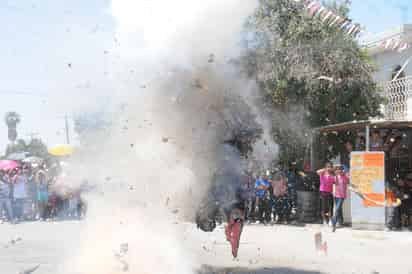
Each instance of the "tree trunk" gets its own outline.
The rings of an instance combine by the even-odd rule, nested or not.
[[[333,98],[329,106],[329,112],[328,117],[330,121],[331,124],[335,124],[337,121],[336,116],[337,110],[337,102],[336,98]]]

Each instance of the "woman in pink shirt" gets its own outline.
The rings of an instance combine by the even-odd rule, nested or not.
[[[332,219],[333,233],[336,229],[336,225],[338,221],[342,226],[343,222],[343,213],[342,209],[343,203],[346,197],[347,191],[347,187],[349,183],[349,179],[345,172],[343,171],[343,167],[339,165],[336,169],[335,174],[336,172],[335,191],[334,195],[335,199],[335,210],[334,215]]]
[[[321,212],[323,224],[328,224],[331,217],[332,217],[333,194],[333,186],[335,182],[336,178],[333,172],[332,164],[329,162],[325,164],[325,168],[317,171],[320,178],[320,188],[321,208]]]

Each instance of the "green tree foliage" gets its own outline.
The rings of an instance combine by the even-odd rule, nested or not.
[[[48,150],[47,146],[45,144],[41,139],[37,138],[33,138],[27,143],[22,139],[18,139],[17,142],[8,145],[6,149],[6,153],[5,154],[6,156],[15,153],[21,153],[26,152],[28,155],[33,156],[39,157],[43,159],[47,159],[49,157]]]
[[[261,0],[258,8],[253,16],[247,21],[245,35],[245,53],[241,61],[247,73],[256,78],[264,94],[275,110],[273,121],[275,141],[281,146],[281,161],[286,162],[290,160],[301,159],[309,141],[312,128],[342,122],[366,119],[380,115],[379,106],[382,102],[372,75],[374,70],[366,53],[359,45],[355,39],[337,28],[323,23],[318,19],[311,18],[306,12],[301,4],[288,0]],[[340,4],[334,1],[328,1],[328,6],[343,16],[348,15],[349,7],[345,4]]]
[[[24,140],[23,139],[19,139],[15,142],[11,143],[7,145],[5,154],[6,156],[15,153],[26,152],[26,148],[27,146]]]
[[[47,145],[40,139],[38,138],[34,138],[30,140],[26,147],[26,151],[29,152],[30,155],[33,156],[39,157],[45,159],[48,157],[49,157]]]

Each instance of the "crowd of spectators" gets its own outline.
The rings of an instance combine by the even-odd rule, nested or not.
[[[293,163],[288,171],[282,171],[278,170],[274,172],[264,172],[263,174],[252,176],[244,176],[241,185],[241,193],[242,199],[245,203],[246,219],[249,223],[259,222],[263,224],[276,223],[287,223],[291,222],[296,211],[296,192],[298,184],[298,176],[296,167]]]
[[[85,205],[81,198],[80,190],[71,189],[64,184],[64,176],[60,174],[54,174],[44,165],[34,168],[29,165],[25,165],[6,171],[0,169],[0,217],[3,222],[8,221],[12,223],[16,223],[24,221],[33,221],[37,220],[42,221],[71,218],[76,219],[83,217],[85,210]]]
[[[315,173],[308,171],[297,171],[296,164],[292,163],[287,171],[266,172],[260,175],[254,176],[245,176],[241,186],[242,200],[245,201],[246,220],[252,223],[272,224],[277,223],[288,224],[297,220],[298,213],[298,191],[312,192],[321,199],[313,201],[320,205],[319,217],[318,220],[323,222],[324,225],[330,225],[335,232],[337,226],[341,226],[344,224],[342,207],[346,197],[347,189],[349,182],[349,178],[342,165],[333,166],[330,162],[326,164],[325,168],[321,169]],[[312,205],[316,208],[316,204]]]

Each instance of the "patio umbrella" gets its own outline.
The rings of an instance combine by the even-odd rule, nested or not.
[[[25,163],[40,165],[44,160],[42,158],[34,156],[30,156],[32,157],[28,157],[23,160],[24,164]]]
[[[19,163],[13,160],[0,160],[0,170],[8,170],[13,169],[17,167],[19,167]]]
[[[61,144],[63,145],[57,145],[53,147],[49,148],[48,152],[52,155],[57,156],[67,156],[72,154],[74,149],[73,148],[71,145],[65,144]]]
[[[7,156],[6,158],[9,160],[20,161],[21,161],[26,158],[28,153],[26,152],[14,152],[16,153],[12,153],[8,155]]]

